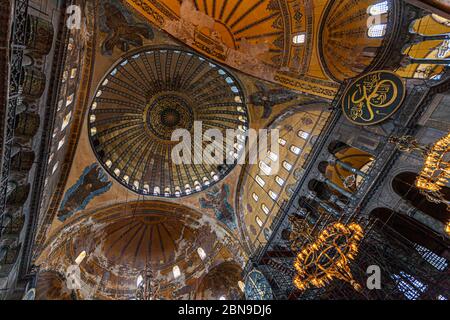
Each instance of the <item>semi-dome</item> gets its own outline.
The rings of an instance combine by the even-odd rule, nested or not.
[[[228,174],[237,162],[239,151],[243,149],[244,140],[235,142],[233,150],[223,150],[225,160],[232,152],[233,164],[216,164],[205,160],[196,165],[193,160],[196,150],[201,152],[210,143],[205,138],[202,144],[194,135],[196,124],[201,123],[201,129],[197,129],[197,133],[203,134],[210,129],[217,129],[226,137],[226,130],[235,130],[243,137],[248,128],[248,116],[243,91],[236,77],[220,66],[192,52],[172,47],[165,48],[151,48],[132,53],[117,63],[101,82],[97,90],[89,112],[89,136],[94,151],[99,161],[109,173],[113,177],[124,186],[140,194],[167,197],[181,197],[200,191],[212,185]],[[192,163],[175,164],[172,158],[172,150],[180,141],[172,141],[172,133],[178,129],[185,129],[190,133],[192,142]]]
[[[75,263],[80,267],[80,286],[77,294],[79,298],[88,299],[94,298],[105,299],[131,299],[135,297],[136,282],[143,270],[150,268],[160,285],[161,297],[175,297],[171,294],[182,296],[185,292],[173,292],[186,286],[193,285],[185,290],[191,291],[196,289],[196,285],[209,271],[210,264],[220,263],[224,259],[231,260],[243,254],[239,249],[233,251],[227,246],[235,246],[234,241],[227,230],[214,224],[214,220],[191,208],[175,203],[157,200],[116,204],[84,212],[75,219],[70,220],[60,231],[62,236],[56,236],[49,241],[44,265],[50,270],[55,268],[64,272]],[[52,278],[46,280],[38,294],[43,295],[52,290],[54,296],[65,293],[60,287],[66,287]],[[238,266],[225,269],[234,272],[231,279],[237,279],[240,270]]]

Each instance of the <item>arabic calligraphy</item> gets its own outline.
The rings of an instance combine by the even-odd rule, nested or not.
[[[402,79],[392,72],[386,71],[377,71],[363,76],[354,82],[349,88],[344,95],[343,102],[343,109],[345,116],[352,122],[361,125],[372,125],[383,121],[387,119],[396,112],[402,103],[405,95],[405,87]]]

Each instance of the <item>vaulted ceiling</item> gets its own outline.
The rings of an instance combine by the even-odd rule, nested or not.
[[[372,41],[367,36],[368,7],[376,1],[371,0],[363,1],[308,1],[266,0],[245,1],[233,0],[187,0],[181,1],[171,0],[167,1],[153,0],[126,0],[125,2],[149,21],[166,31],[173,36],[207,56],[251,75],[274,82],[298,91],[333,100],[339,86],[338,82],[354,75],[356,67],[364,69],[371,63],[371,57],[352,63],[340,62],[341,66],[335,66],[340,56],[346,56],[348,51],[352,51],[351,57],[357,57],[365,47],[377,47],[381,45],[380,41]],[[324,62],[320,56],[319,47],[325,45],[325,58],[329,62]],[[346,43],[341,42],[343,34],[351,34]],[[328,16],[329,12],[339,16]],[[336,72],[344,72],[338,76]]]
[[[195,291],[201,282],[199,297],[211,296],[210,288],[226,290],[213,282],[222,278],[221,270],[229,270],[226,278],[235,284],[240,270],[251,253],[270,236],[269,226],[279,209],[278,203],[291,197],[293,187],[301,175],[301,168],[328,118],[328,102],[334,98],[341,81],[353,76],[372,62],[370,57],[352,59],[368,46],[380,47],[381,41],[368,39],[364,25],[367,8],[373,1],[361,1],[361,6],[352,6],[353,1],[223,0],[170,1],[154,0],[107,0],[101,7],[86,6],[86,12],[90,12],[85,28],[73,36],[83,44],[83,63],[67,68],[66,74],[77,68],[81,78],[69,80],[67,95],[60,97],[59,123],[55,125],[53,153],[49,163],[53,169],[46,183],[48,193],[42,204],[43,213],[39,226],[35,256],[49,271],[61,270],[71,264],[83,249],[90,253],[83,267],[85,281],[103,297],[132,296],[138,271],[150,262],[164,278],[167,294],[172,291],[172,266],[178,265],[187,281],[176,287],[181,296]],[[254,180],[261,170],[260,164],[241,166],[234,163],[220,166],[209,163],[175,166],[171,153],[174,145],[170,138],[173,129],[186,129],[193,134],[194,121],[203,121],[203,129],[240,130],[268,128],[279,129],[281,133],[279,180],[267,179],[264,188]],[[212,258],[207,266],[198,255],[197,248],[203,248]],[[351,41],[339,42],[340,33],[352,33]],[[206,268],[222,265],[209,277],[204,278]],[[58,276],[48,273],[48,282],[57,283]],[[234,158],[242,147],[237,143],[231,153]],[[107,282],[103,284],[98,275],[109,273]],[[62,140],[67,146],[63,153],[58,145]],[[157,197],[165,197],[166,201],[156,201]]]
[[[208,266],[218,265],[229,259],[236,261],[244,253],[231,249],[233,240],[226,231],[209,219],[204,217],[201,213],[184,206],[160,201],[140,201],[119,204],[100,208],[93,211],[87,211],[65,225],[48,241],[45,251],[39,262],[43,270],[59,270],[63,275],[67,267],[73,264],[81,252],[86,251],[87,256],[81,265],[82,287],[79,293],[80,298],[133,298],[136,288],[136,280],[141,272],[148,266],[153,270],[156,278],[160,280],[161,295],[171,298],[188,294],[194,294]],[[182,270],[181,281],[175,284],[173,270],[174,265]],[[55,283],[56,277],[42,279],[43,290],[46,282]],[[56,294],[55,289],[48,294]],[[202,251],[202,256],[198,251],[200,247]],[[237,277],[239,273],[231,275]],[[180,289],[185,291],[176,293]]]

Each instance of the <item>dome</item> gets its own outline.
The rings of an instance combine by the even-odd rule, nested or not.
[[[96,247],[95,261],[110,270],[117,266],[128,266],[134,270],[142,270],[149,263],[158,270],[170,267],[178,263],[186,257],[192,255],[196,255],[196,249],[201,246],[198,242],[200,229],[196,220],[201,218],[198,213],[183,207],[170,204],[149,202],[144,204],[138,203],[128,208],[129,214],[124,213],[124,206],[119,206],[112,208],[107,217],[98,220],[98,227],[93,230],[89,230],[88,234],[82,234],[76,237],[73,248],[73,258],[90,245],[91,239],[95,239]],[[117,212],[119,215],[111,215],[111,212]]]
[[[176,165],[172,158],[172,150],[181,142],[172,140],[172,133],[178,129],[185,129],[191,135],[192,145],[191,149],[192,161],[196,152],[204,150],[212,142],[204,141],[200,143],[194,133],[202,134],[211,129],[219,130],[225,138],[227,129],[235,130],[243,135],[248,128],[248,116],[243,91],[238,81],[230,72],[192,52],[169,47],[167,48],[153,48],[133,53],[117,63],[101,82],[89,111],[89,135],[92,147],[99,161],[111,176],[127,188],[140,194],[167,197],[182,197],[202,190],[214,184],[228,174],[236,164],[242,145],[236,144],[231,152],[233,159],[229,164],[218,165],[213,162],[204,161],[200,164],[188,163]],[[227,160],[227,151],[224,147],[223,158]]]
[[[240,299],[243,293],[239,287],[239,283],[242,282],[242,268],[234,262],[225,262],[210,269],[208,274],[205,275],[201,281],[197,289],[196,296],[196,300],[220,300],[218,299],[236,300]]]
[[[374,62],[377,55],[383,45],[384,36],[388,22],[389,13],[392,5],[391,1],[373,0],[363,0],[355,2],[347,0],[329,2],[322,21],[319,42],[319,49],[323,67],[328,75],[336,81],[341,82],[347,79],[353,78],[367,71]],[[377,34],[372,34],[372,31],[378,31]]]

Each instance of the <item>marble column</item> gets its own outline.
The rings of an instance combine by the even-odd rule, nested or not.
[[[402,199],[399,206],[399,212],[408,216],[414,219],[423,225],[427,227],[435,232],[444,236],[449,239],[450,237],[445,231],[445,224],[435,218],[428,215],[420,210],[416,208],[408,201]]]
[[[340,166],[346,170],[356,175],[358,175],[364,178],[368,177],[367,176],[367,174],[351,166],[351,165],[336,158],[335,158],[331,160],[331,164],[334,164],[335,166],[339,165]]]
[[[329,187],[334,190],[350,199],[353,199],[354,197],[355,196],[351,193],[345,190],[341,187],[335,184],[335,183],[328,179],[322,176],[320,181],[324,183]]]
[[[340,218],[341,214],[335,209],[319,198],[317,196],[314,192],[309,192],[308,197],[313,200],[323,209],[331,215],[335,217],[336,218]]]

